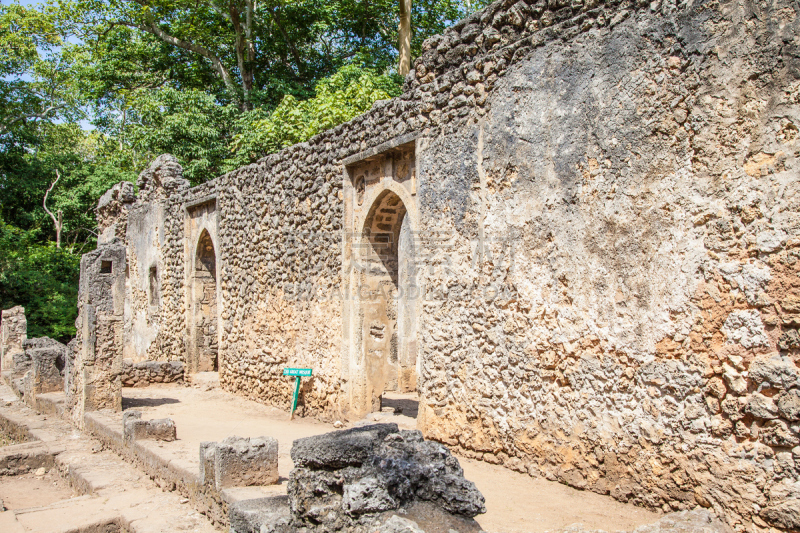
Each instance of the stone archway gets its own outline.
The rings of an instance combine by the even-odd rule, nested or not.
[[[217,273],[216,256],[214,244],[208,231],[204,228],[197,242],[194,258],[191,282],[189,348],[189,372],[218,371],[217,293]]]
[[[368,212],[362,229],[359,259],[358,289],[359,305],[358,314],[361,345],[366,381],[366,395],[373,412],[381,409],[381,397],[386,391],[411,392],[416,391],[416,296],[416,283],[413,233],[406,207],[397,193],[387,190],[377,197]]]

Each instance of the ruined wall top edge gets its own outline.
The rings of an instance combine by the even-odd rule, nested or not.
[[[360,143],[348,142],[354,131],[374,128],[383,130],[398,117],[411,116],[424,111],[425,102],[438,94],[452,95],[451,89],[458,84],[475,83],[474,77],[486,78],[487,71],[499,78],[513,64],[520,61],[535,49],[554,41],[569,41],[592,28],[616,25],[639,9],[653,9],[652,4],[622,0],[499,0],[458,22],[440,34],[427,39],[423,44],[421,56],[417,58],[403,85],[403,93],[394,99],[377,101],[369,111],[351,120],[316,135],[307,141],[293,145],[216,178],[214,182],[236,181],[254,173],[264,172],[293,158],[294,163],[318,164],[337,163],[384,144],[393,137],[399,137],[420,129],[419,124],[382,135],[375,135]],[[182,200],[188,190],[190,196],[197,196],[195,190],[208,184],[189,188],[177,173],[175,157],[165,155],[159,157],[139,178],[139,188],[147,184],[156,167],[168,166],[170,175],[181,180],[180,186],[166,188],[167,196]],[[687,1],[679,1],[665,9],[684,10],[690,7]],[[161,199],[161,195],[144,195],[140,194],[139,202]],[[301,153],[305,159],[296,160]]]

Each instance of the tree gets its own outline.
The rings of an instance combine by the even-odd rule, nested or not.
[[[401,55],[396,0],[211,0],[199,3],[186,0],[49,0],[57,3],[33,8],[16,3],[0,6],[0,306],[25,305],[31,335],[47,335],[64,341],[73,336],[80,254],[96,246],[97,230],[94,210],[100,197],[114,182],[131,181],[155,157],[165,152],[176,154],[192,184],[200,183],[367,112],[376,100],[397,96],[401,86],[399,56],[412,60],[420,52],[422,41],[470,11],[461,0],[417,0],[410,5],[410,31],[403,34],[408,52]]]
[[[51,218],[54,224],[56,235],[56,244],[57,248],[61,248],[61,234],[63,227],[63,213],[61,210],[57,210],[57,216],[55,215],[48,209],[47,204],[48,195],[53,189],[61,178],[59,171],[56,169],[56,179],[47,190],[45,193],[43,201],[43,207],[45,211]]]
[[[75,96],[68,81],[70,65],[59,52],[64,37],[55,23],[55,17],[52,11],[29,8],[18,4],[0,5],[0,135],[5,135],[12,129],[32,121],[49,121],[59,118],[68,118],[74,110]]]
[[[237,122],[243,114],[235,104],[219,105],[213,94],[195,89],[181,91],[168,87],[156,91],[140,90],[131,96],[132,108],[128,116],[129,123],[126,134],[129,145],[144,161],[149,161],[163,153],[171,153],[179,159],[184,168],[184,175],[195,185],[222,174],[225,170],[224,160],[231,155],[230,144],[237,128]]]
[[[84,42],[99,46],[121,27],[134,29],[187,54],[198,67],[198,73],[213,72],[218,88],[212,88],[212,93],[224,93],[225,98],[236,102],[242,110],[250,110],[262,100],[259,91],[292,86],[295,90],[311,85],[322,75],[331,73],[337,67],[337,58],[328,54],[320,42],[320,36],[328,26],[328,10],[313,0],[284,1],[280,0],[214,0],[199,3],[187,0],[78,0],[73,3],[61,2],[67,17],[79,20],[77,27]],[[275,103],[280,99],[271,94]]]
[[[26,231],[7,224],[0,217],[0,308],[6,309],[15,305],[24,305],[28,321],[28,337],[48,336],[66,343],[76,333],[74,324],[77,314],[77,298],[80,256],[68,250],[56,247],[50,242],[42,243],[37,230]]]
[[[278,107],[266,117],[260,118],[255,114],[243,117],[239,125],[239,132],[235,137],[231,149],[234,154],[227,162],[228,169],[233,169],[259,157],[297,143],[305,141],[317,134],[349,120],[369,110],[376,101],[393,97],[400,93],[401,78],[395,76],[378,74],[371,70],[348,65],[329,78],[323,79],[316,85],[314,97],[300,101],[290,95],[286,96]]]

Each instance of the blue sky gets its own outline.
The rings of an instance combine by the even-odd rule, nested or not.
[[[18,2],[13,2],[6,0],[2,0],[0,3],[1,4],[5,5],[9,5],[13,3],[19,3],[23,5],[33,5],[37,4],[42,2],[40,2],[31,0],[21,0]]]

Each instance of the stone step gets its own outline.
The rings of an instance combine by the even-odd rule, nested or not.
[[[85,495],[56,502],[44,507],[31,508],[15,511],[17,520],[27,533],[64,533],[72,531],[91,530],[103,531],[102,526],[119,523],[119,512],[109,507],[107,499],[89,495]]]
[[[4,533],[25,533],[25,530],[16,518],[14,511],[0,511],[0,530]]]

